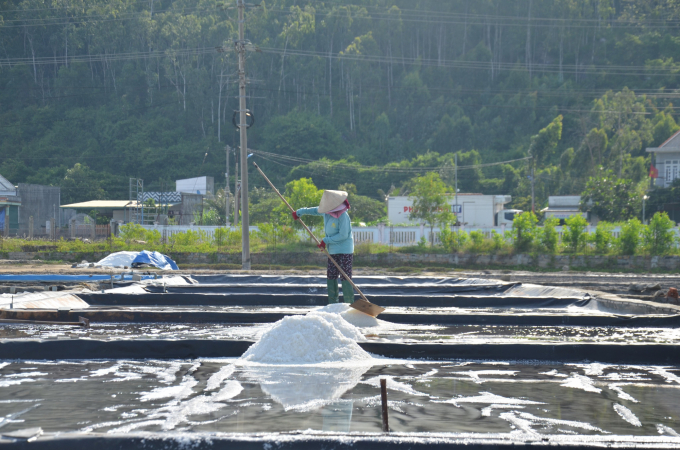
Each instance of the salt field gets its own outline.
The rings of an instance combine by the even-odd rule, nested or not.
[[[381,426],[378,378],[387,378],[391,427],[396,432],[499,433],[516,437],[595,435],[667,436],[673,443],[680,444],[678,421],[680,414],[680,370],[663,366],[623,366],[592,363],[586,364],[456,361],[434,362],[371,360],[345,366],[329,365],[261,365],[237,359],[200,359],[196,360],[56,361],[29,361],[6,363],[0,370],[5,416],[12,415],[3,425],[2,432],[31,427],[41,427],[47,432],[91,432],[124,433],[132,431],[261,432],[265,430],[275,432],[303,430],[362,432],[378,432]],[[65,401],[71,405],[68,414],[62,414]]]
[[[100,288],[14,296],[18,308],[0,310],[0,421],[0,444],[19,445],[30,440],[55,448],[91,447],[114,448],[186,448],[208,442],[216,448],[266,448],[275,442],[282,448],[369,448],[476,444],[498,446],[514,444],[664,448],[680,448],[680,354],[678,350],[680,310],[668,305],[647,303],[573,289],[486,280],[430,278],[402,280],[391,277],[363,277],[372,301],[389,308],[376,319],[342,304],[323,306],[319,277],[187,276],[118,282]],[[390,433],[382,432],[380,379],[386,380]],[[22,297],[36,303],[73,302],[74,307],[22,308]],[[90,319],[90,327],[77,324],[78,316]]]

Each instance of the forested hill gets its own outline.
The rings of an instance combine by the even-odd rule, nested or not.
[[[246,37],[261,50],[248,53],[248,106],[256,118],[248,145],[254,149],[284,156],[254,155],[279,183],[310,175],[321,188],[334,188],[343,183],[355,183],[359,193],[377,198],[393,186],[399,188],[421,168],[440,167],[445,182],[452,184],[453,152],[459,152],[461,167],[535,156],[540,202],[549,194],[579,194],[590,176],[610,168],[616,176],[640,182],[650,166],[644,147],[659,144],[678,128],[675,122],[680,48],[680,3],[670,0],[265,0],[247,11]],[[128,198],[128,177],[144,178],[146,190],[172,187],[175,179],[210,174],[224,184],[225,146],[238,144],[231,118],[236,107],[237,58],[232,49],[237,27],[235,3],[210,0],[0,0],[0,173],[12,181],[62,185],[64,202],[101,198]],[[514,194],[518,206],[526,205],[529,191],[526,160],[509,164],[459,170],[461,191]],[[263,185],[259,177],[251,176],[251,185]],[[331,162],[306,164],[324,157]]]

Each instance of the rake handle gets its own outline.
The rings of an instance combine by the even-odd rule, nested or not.
[[[324,253],[326,254],[328,258],[336,267],[343,276],[352,286],[358,293],[362,299],[370,303],[366,297],[356,285],[340,266],[331,256],[327,249],[323,248]],[[274,185],[254,161],[253,164],[259,172],[276,193],[286,205],[290,210],[292,212],[296,212]],[[320,246],[320,242],[308,227],[302,220],[303,219],[298,219],[304,228],[314,240]]]

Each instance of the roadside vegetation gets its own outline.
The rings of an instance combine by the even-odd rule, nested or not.
[[[680,255],[679,240],[675,232],[675,226],[666,213],[655,213],[647,226],[635,218],[619,223],[600,222],[597,226],[590,227],[581,215],[568,218],[560,236],[556,228],[558,223],[557,219],[547,219],[542,226],[538,226],[538,220],[532,212],[525,212],[515,217],[512,228],[504,233],[460,230],[451,223],[446,224],[430,243],[426,238],[413,246],[402,247],[358,241],[355,246],[355,254],[362,255],[393,252],[397,253],[444,254],[452,253],[505,254],[527,253],[535,254],[612,255]],[[190,230],[163,237],[158,230],[147,230],[136,224],[127,224],[121,227],[119,236],[93,242],[60,239],[55,241],[12,238],[0,240],[0,253],[17,252],[63,252],[84,253],[149,250],[165,253],[240,253],[242,229],[217,228],[212,235],[202,230]],[[318,250],[313,243],[290,225],[273,223],[260,225],[258,231],[251,231],[251,251],[256,253],[263,252],[313,252]],[[620,231],[613,232],[618,226]]]

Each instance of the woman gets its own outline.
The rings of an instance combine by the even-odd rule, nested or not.
[[[301,208],[292,213],[294,220],[298,220],[301,215],[323,216],[325,236],[318,247],[322,249],[326,248],[331,256],[348,276],[352,279],[352,268],[354,245],[350,218],[347,212],[350,208],[347,191],[325,190],[318,207]],[[337,303],[339,298],[338,283],[338,276],[342,278],[342,285],[343,299],[345,303],[354,303],[354,291],[351,283],[342,276],[337,268],[329,259],[327,263],[327,282],[329,303]]]

